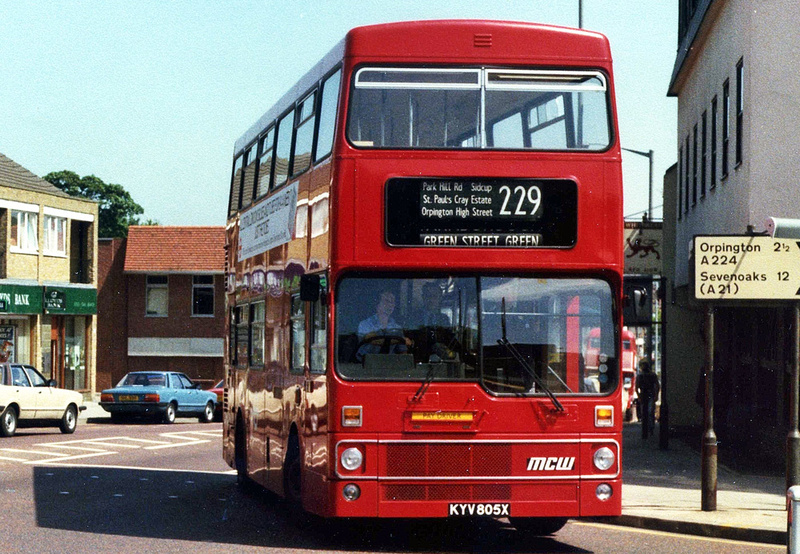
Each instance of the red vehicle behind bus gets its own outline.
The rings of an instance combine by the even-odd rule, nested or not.
[[[637,395],[636,390],[636,376],[638,368],[638,356],[635,333],[626,328],[622,328],[621,335],[620,365],[622,373],[622,408],[625,421],[632,420],[635,413]],[[589,334],[584,355],[586,366],[587,386],[599,390],[599,380],[601,363],[599,359],[602,350],[600,329],[592,329]]]
[[[519,530],[539,534],[555,532],[571,517],[615,515],[621,513],[621,385],[620,352],[623,225],[621,167],[608,39],[596,33],[534,24],[481,21],[429,21],[357,27],[236,142],[228,219],[228,322],[224,411],[224,457],[243,481],[255,481],[306,510],[327,517],[508,517]],[[582,349],[596,329],[599,372],[590,380]]]

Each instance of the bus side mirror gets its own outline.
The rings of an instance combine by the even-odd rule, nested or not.
[[[632,290],[633,309],[634,313],[637,318],[645,316],[649,312],[648,307],[649,296],[647,289],[641,287],[637,287]]]
[[[306,301],[315,302],[320,299],[321,285],[320,275],[315,274],[305,274],[301,276],[300,285],[300,297],[301,301]]]

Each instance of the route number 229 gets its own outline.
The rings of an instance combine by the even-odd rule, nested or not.
[[[519,185],[512,189],[509,185],[504,185],[499,188],[500,193],[504,196],[502,205],[499,214],[506,216],[532,216],[536,214],[541,206],[542,196],[540,188],[534,185],[527,187]]]

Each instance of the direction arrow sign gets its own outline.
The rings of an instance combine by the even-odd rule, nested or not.
[[[696,236],[694,240],[695,272],[695,297],[699,300],[800,300],[800,241],[793,239],[778,239],[767,236]]]

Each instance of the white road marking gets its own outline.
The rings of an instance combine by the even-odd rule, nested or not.
[[[77,439],[66,441],[39,443],[32,445],[38,450],[28,449],[0,448],[0,460],[28,464],[56,464],[73,460],[118,454],[120,450],[131,449],[157,450],[167,448],[174,448],[208,443],[223,436],[221,431],[177,431],[158,434],[159,440],[138,438],[126,436],[116,436],[86,439]],[[24,458],[16,455],[28,455]],[[41,456],[45,459],[35,458]],[[75,465],[66,463],[62,465]],[[1,454],[10,454],[5,456]]]

